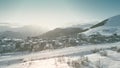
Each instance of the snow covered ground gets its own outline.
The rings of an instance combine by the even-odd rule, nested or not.
[[[120,54],[115,52],[115,51],[108,50],[107,53],[108,51],[108,56],[102,56],[98,53],[87,55],[85,56],[88,57],[89,63],[90,64],[84,65],[86,64],[82,65],[82,68],[96,68],[100,66],[100,68],[120,68],[120,57],[119,59],[120,55]],[[22,63],[12,65],[7,67],[8,68],[71,68],[71,66],[69,66],[67,62],[69,61],[67,60],[76,60],[80,58],[81,57],[75,56],[77,57],[73,56],[71,57],[63,57],[61,60],[61,62],[57,60],[61,59],[59,58],[54,58],[42,60],[30,61]]]
[[[84,56],[88,57],[89,63],[87,65],[89,66],[83,66],[83,68],[97,68],[98,64],[95,63],[99,63],[102,66],[104,66],[100,68],[120,68],[120,53],[119,53],[115,51],[110,50],[107,48],[116,47],[114,46],[120,47],[120,42],[116,43],[106,44],[88,45],[85,45],[81,46],[71,47],[60,49],[46,51],[36,52],[28,54],[25,53],[16,55],[12,55],[0,56],[0,68],[70,68],[72,67],[68,64],[68,60],[74,60],[74,58],[78,59],[82,56]],[[91,49],[92,50],[97,49],[101,49],[101,48],[106,50],[107,54],[107,56],[101,56],[100,53],[96,52],[98,53],[92,53]],[[63,62],[58,62],[58,60],[60,57],[64,57],[61,59],[65,59],[61,61]]]

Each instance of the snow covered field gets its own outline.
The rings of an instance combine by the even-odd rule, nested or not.
[[[117,46],[118,47],[120,47],[120,42],[117,43],[105,44],[89,45],[85,45],[81,46],[71,47],[60,49],[45,51],[30,53],[31,54],[27,53],[23,54],[13,55],[0,56],[0,68],[71,68],[71,65],[68,64],[68,60],[73,61],[74,59],[78,61],[77,59],[81,58],[82,57],[87,57],[89,61],[90,62],[86,64],[88,65],[82,65],[82,68],[98,68],[98,65],[99,65],[103,66],[99,68],[120,68],[120,53],[115,51],[109,50],[109,48]],[[105,49],[107,53],[107,55],[106,56],[102,56],[99,52],[94,53],[91,51],[96,49]],[[58,61],[60,57],[62,57],[61,62],[58,62]],[[97,64],[98,62],[99,64]]]
[[[101,55],[97,53],[88,55],[85,56],[88,57],[88,63],[86,63],[80,66],[81,67],[80,68],[114,68],[120,68],[120,57],[119,59],[120,55],[120,54],[113,51],[109,51],[108,49],[107,53],[108,51],[108,56],[101,56]],[[62,61],[60,61],[59,62],[60,58],[54,58],[42,60],[30,61],[23,63],[21,63],[9,66],[6,68],[70,68],[72,67],[68,65],[68,61],[70,60],[70,61],[74,60],[75,62],[75,60],[79,62],[79,58],[81,57],[75,56],[77,57],[73,56],[75,57],[64,57],[60,60]],[[76,68],[80,67],[74,67]]]

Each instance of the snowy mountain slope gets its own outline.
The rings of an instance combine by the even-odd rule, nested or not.
[[[108,26],[117,27],[115,26],[120,27],[120,15],[115,16],[110,18],[109,19],[105,25],[106,26]]]
[[[83,33],[87,35],[90,35],[98,33],[98,32],[103,35],[110,35],[115,34],[115,33],[120,35],[120,15],[116,15],[118,16],[114,16],[103,21],[91,27],[88,31],[84,32]]]

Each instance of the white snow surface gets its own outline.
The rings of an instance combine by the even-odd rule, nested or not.
[[[34,52],[30,54],[25,54],[24,56],[24,53],[19,55],[12,55],[0,56],[0,68],[70,68],[66,63],[58,64],[58,67],[56,67],[55,61],[56,57],[64,56],[69,57],[79,57],[84,55],[88,56],[88,57],[90,60],[93,59],[92,61],[93,63],[99,60],[100,57],[102,57],[102,61],[107,62],[111,62],[109,63],[104,64],[108,67],[104,67],[106,68],[120,68],[120,54],[115,52],[109,51],[109,55],[108,57],[104,57],[97,54],[91,54],[90,51],[96,49],[105,48],[109,48],[115,46],[116,46],[120,47],[120,42],[116,43],[106,44],[90,45],[86,45],[82,46],[71,47],[60,49],[52,50],[48,51]],[[111,67],[110,65],[114,65]],[[117,66],[115,67],[113,67],[113,66]],[[88,68],[90,67],[85,67]],[[24,61],[26,62],[23,62]]]

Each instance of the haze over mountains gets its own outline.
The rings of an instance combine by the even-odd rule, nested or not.
[[[52,30],[46,29],[48,28],[43,28],[40,26],[29,25],[21,27],[12,27],[7,24],[4,24],[0,25],[0,38],[5,38],[3,37],[10,38],[22,38],[33,37],[37,36],[50,37],[55,37],[67,35],[75,34],[81,32],[85,31],[83,30],[90,27],[94,24],[81,24],[83,25],[80,24],[68,25],[65,27],[59,27]]]
[[[4,37],[13,38],[20,38],[33,37],[37,36],[38,38],[38,36],[43,37],[57,37],[62,36],[71,35],[83,32],[83,33],[87,35],[91,35],[94,34],[99,33],[103,35],[111,35],[117,33],[115,34],[120,34],[120,15],[116,15],[118,16],[114,16],[104,20],[97,24],[86,24],[80,25],[82,24],[77,24],[64,28],[56,28],[52,30],[47,31],[49,30],[45,28],[41,28],[40,26],[25,26],[21,27],[13,28],[9,26],[4,25],[0,26],[0,38]]]
[[[47,29],[44,29],[38,26],[31,26],[31,25],[20,27],[13,27],[15,28],[8,26],[3,25],[5,26],[0,26],[0,38],[4,37],[11,38],[24,38],[28,37],[37,36],[47,31]]]

